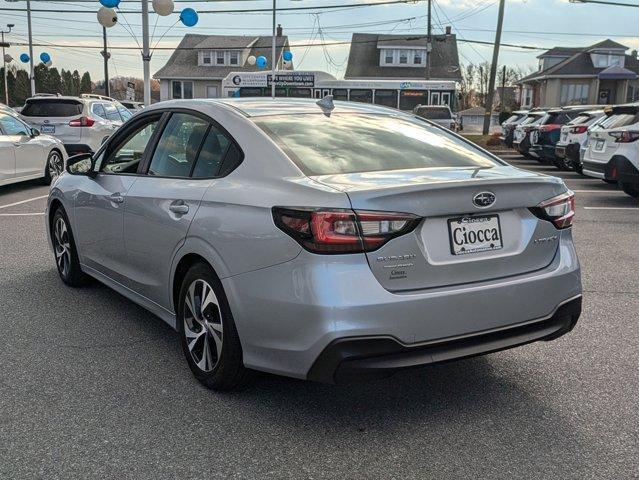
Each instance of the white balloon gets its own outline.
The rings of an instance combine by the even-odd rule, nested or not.
[[[4,55],[4,59],[6,63],[9,63],[13,61],[13,57],[9,54],[8,53]]]
[[[97,18],[99,23],[103,26],[107,28],[113,27],[117,22],[117,14],[114,9],[105,7],[101,7],[97,13]]]
[[[247,58],[247,63],[252,66],[254,66],[256,63],[256,57],[252,55]]]
[[[50,60],[44,64],[46,65],[44,66],[51,67],[52,63],[52,61]]]
[[[173,0],[153,0],[152,2],[153,8],[156,13],[161,16],[167,16],[173,13],[174,9],[174,4]]]

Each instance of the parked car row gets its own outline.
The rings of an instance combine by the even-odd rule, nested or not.
[[[502,140],[506,146],[513,148],[527,158],[536,158],[540,163],[552,164],[561,170],[572,170],[589,177],[598,178],[609,183],[618,183],[621,189],[630,196],[639,198],[639,141],[639,103],[611,106],[575,106],[547,109],[534,109],[527,111],[517,111],[502,124]]]

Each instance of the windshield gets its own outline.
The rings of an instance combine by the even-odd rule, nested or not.
[[[27,100],[26,104],[21,113],[23,116],[34,117],[68,117],[80,115],[82,111],[83,106],[81,102],[70,100],[49,99],[45,100]]]
[[[328,117],[322,114],[298,114],[259,117],[254,120],[285,152],[306,175],[321,175],[436,167],[460,167],[483,168],[498,165],[491,157],[451,134],[430,125],[417,117],[400,117],[393,115],[335,114]]]
[[[418,109],[417,114],[422,117],[431,120],[451,119],[452,117],[451,112],[448,107],[424,107]]]

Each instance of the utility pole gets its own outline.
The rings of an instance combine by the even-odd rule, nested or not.
[[[502,72],[502,91],[500,97],[500,101],[501,111],[504,111],[505,92],[506,76],[506,65],[503,65]]]
[[[107,50],[107,36],[106,27],[102,27],[103,31],[103,50],[101,53],[103,57],[104,65],[104,70],[105,92],[105,96],[110,96],[109,76],[108,69],[108,61],[110,58],[110,54]]]
[[[427,49],[426,47],[427,54],[427,73],[426,78],[429,79],[431,78],[431,62],[432,40],[432,33],[431,10],[431,5],[432,1],[428,0],[427,23]],[[430,101],[427,102],[430,103]]]
[[[30,65],[30,74],[29,72],[30,82],[31,96],[35,96],[36,92],[35,84],[34,71],[33,49],[32,26],[31,19],[31,15],[30,0],[27,0],[27,10],[28,30],[28,34]]]
[[[271,90],[272,98],[275,99],[276,88],[275,84],[276,66],[276,0],[273,0],[272,28],[272,76],[271,83],[272,81]]]
[[[149,19],[148,0],[142,0],[142,32],[143,40],[142,53],[143,65],[144,87],[144,105],[148,107],[151,103],[150,70],[150,63],[151,57],[149,45]]]
[[[5,92],[5,104],[9,107],[9,97],[8,88],[7,73],[7,69],[5,53],[5,47],[9,47],[9,43],[5,44],[4,35],[6,33],[10,33],[14,24],[7,24],[8,30],[6,31],[2,30],[1,32],[2,57],[3,61],[4,90]]]
[[[490,122],[492,114],[492,106],[494,94],[496,72],[498,63],[499,50],[503,23],[505,0],[500,0],[498,15],[498,20],[493,53],[492,64],[490,74],[486,103],[485,108],[486,108],[483,126],[483,135],[487,135],[489,132]]]

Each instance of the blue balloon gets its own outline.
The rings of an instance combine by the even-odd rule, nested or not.
[[[293,55],[292,52],[288,51],[285,51],[283,54],[283,59],[288,62],[289,62],[293,59]]]
[[[42,52],[40,55],[40,60],[44,63],[46,63],[50,61],[51,59],[50,55],[46,52]]]
[[[115,8],[119,6],[120,0],[100,0],[100,4],[105,7],[110,8]]]
[[[180,15],[180,19],[183,24],[188,27],[195,26],[198,22],[198,14],[194,9],[190,8],[186,8],[181,11]]]
[[[256,64],[258,67],[258,68],[262,69],[266,67],[268,62],[266,57],[264,56],[258,56],[256,60]]]
[[[20,61],[24,63],[28,63],[30,60],[30,58],[28,54],[24,53],[20,55]]]

